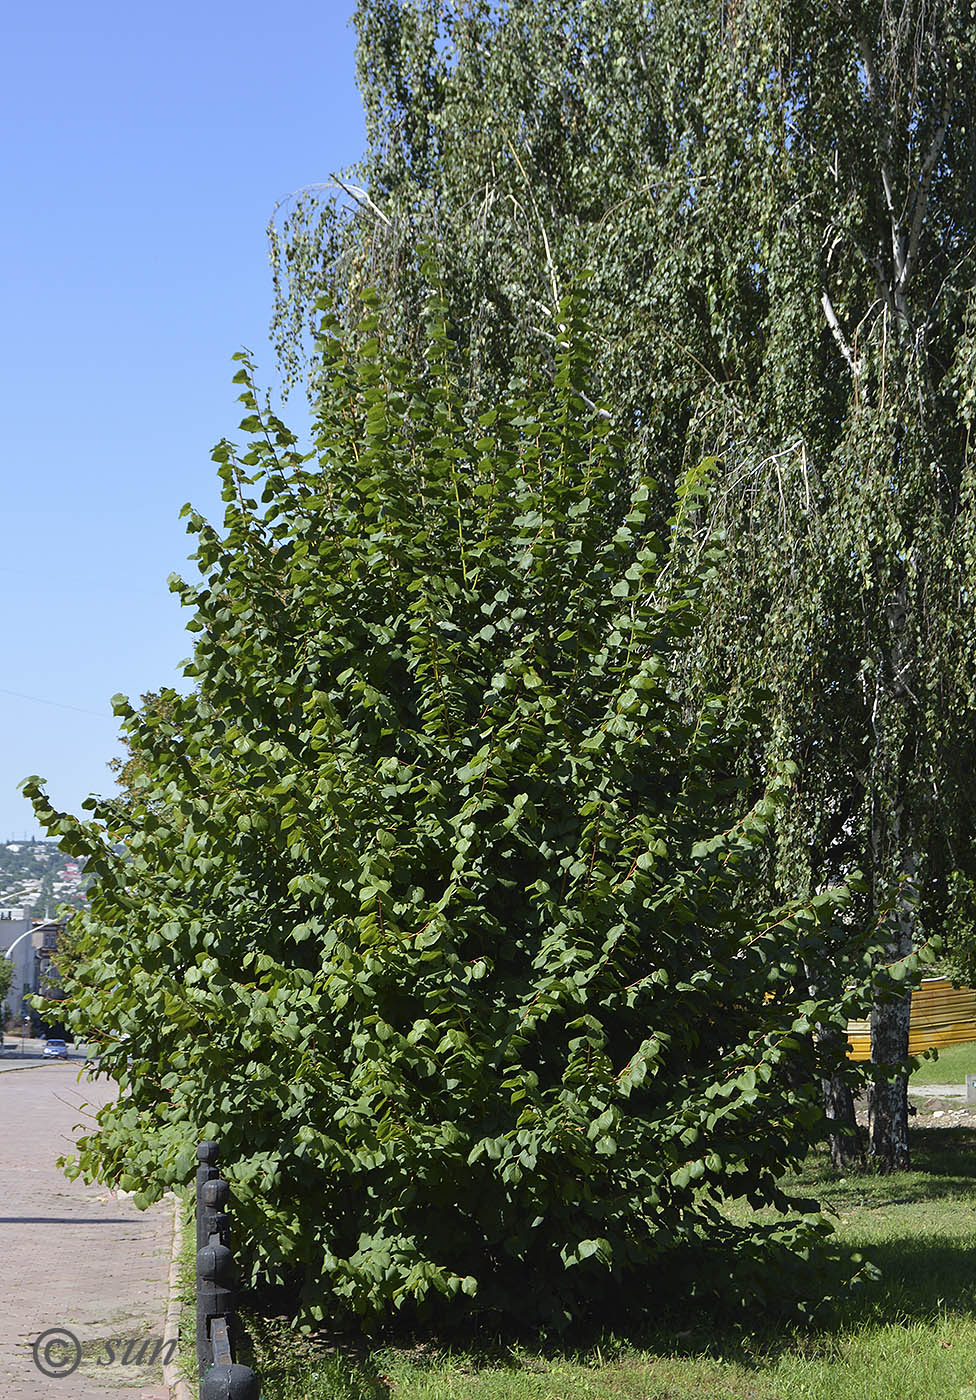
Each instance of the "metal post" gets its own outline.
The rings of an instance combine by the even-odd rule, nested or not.
[[[225,1209],[229,1199],[229,1185],[221,1176],[216,1176],[201,1185],[198,1194],[198,1220],[200,1224],[201,1247],[216,1242],[229,1247],[230,1243],[229,1232],[230,1221]]]
[[[259,1378],[250,1368],[235,1364],[214,1366],[202,1379],[200,1387],[200,1400],[259,1400]]]
[[[197,1254],[197,1352],[199,1372],[203,1374],[212,1365],[213,1356],[210,1338],[211,1321],[217,1317],[229,1319],[233,1314],[235,1305],[233,1260],[228,1248],[220,1244],[212,1245],[207,1244]]]
[[[196,1198],[197,1255],[196,1270],[197,1295],[196,1340],[198,1372],[201,1377],[200,1400],[259,1400],[259,1381],[252,1369],[233,1362],[233,1329],[236,1310],[236,1275],[229,1246],[230,1222],[226,1207],[229,1201],[229,1186],[217,1170],[218,1143],[207,1141],[199,1144]]]
[[[196,1231],[198,1252],[208,1241],[208,1235],[203,1233],[203,1212],[201,1208],[201,1191],[204,1184],[219,1175],[216,1164],[219,1152],[218,1143],[211,1141],[202,1141],[197,1148],[197,1156],[200,1164],[196,1174]]]

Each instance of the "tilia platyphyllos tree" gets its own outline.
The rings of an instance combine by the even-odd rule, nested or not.
[[[695,673],[741,697],[770,694],[768,749],[799,763],[797,794],[779,826],[775,879],[784,894],[820,888],[856,865],[870,874],[869,918],[886,913],[892,960],[949,921],[967,946],[972,796],[974,530],[969,438],[974,402],[976,20],[971,3],[807,3],[593,0],[566,8],[544,0],[444,5],[362,0],[356,15],[370,146],[345,215],[315,196],[299,201],[277,230],[278,330],[290,355],[308,306],[325,284],[352,316],[364,280],[395,288],[401,346],[414,353],[423,280],[413,250],[421,237],[437,241],[469,342],[473,374],[489,384],[503,380],[518,349],[552,342],[557,301],[569,269],[589,265],[600,333],[598,364],[628,436],[628,470],[677,476],[701,455],[716,454],[709,525],[726,550],[706,629],[689,661]],[[873,1090],[871,1144],[878,1165],[907,1164],[905,1083],[879,1078]],[[877,1006],[873,1057],[888,1064],[905,1052],[908,999]]]
[[[844,989],[858,964],[835,927],[840,895],[820,895],[787,910],[763,906],[758,857],[783,784],[744,804],[733,761],[746,736],[715,699],[682,691],[676,661],[700,614],[712,559],[687,570],[650,523],[652,484],[642,479],[622,498],[620,448],[604,405],[592,406],[584,333],[566,305],[552,384],[524,365],[522,388],[473,405],[438,303],[432,304],[422,365],[412,369],[386,347],[378,315],[350,338],[324,317],[314,452],[304,457],[281,422],[261,412],[244,368],[246,449],[218,449],[227,507],[223,530],[192,516],[200,578],[180,588],[196,637],[189,696],[167,689],[138,711],[119,700],[131,756],[123,798],[91,801],[90,822],[54,813],[34,781],[27,787],[48,830],[85,857],[95,883],[65,979],[69,1017],[125,1091],[80,1143],[78,1169],[152,1198],[192,1174],[198,1135],[221,1139],[255,1272],[291,1284],[308,1317],[476,1312],[491,1325],[586,1318],[720,1294],[741,1310],[758,1291],[771,1304],[788,1292],[778,1265],[817,1238],[823,1221],[781,1193],[780,1178],[823,1126],[814,1080],[834,1042],[813,1039],[815,1025],[842,1027],[855,1002]],[[730,1218],[728,1199],[786,1211]],[[809,997],[802,963],[821,968],[819,997]]]

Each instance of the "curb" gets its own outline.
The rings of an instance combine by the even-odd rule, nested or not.
[[[0,1073],[17,1072],[22,1072],[28,1070],[49,1068],[53,1067],[48,1063],[42,1061],[40,1062],[22,1065],[8,1065],[0,1064]]]
[[[182,1305],[179,1286],[180,1264],[183,1236],[183,1200],[178,1194],[174,1194],[173,1232],[168,1288],[169,1294],[164,1331],[164,1354],[178,1355],[179,1326]],[[190,1383],[181,1373],[177,1361],[172,1359],[163,1364],[163,1380],[169,1389],[171,1400],[195,1400]]]

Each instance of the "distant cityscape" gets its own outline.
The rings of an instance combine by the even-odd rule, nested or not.
[[[35,918],[54,916],[60,907],[66,905],[79,909],[86,907],[88,882],[83,863],[63,853],[53,841],[26,840],[0,843],[0,907],[18,907],[32,910]]]

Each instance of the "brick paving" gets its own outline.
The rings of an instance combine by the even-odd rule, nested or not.
[[[55,1164],[58,1156],[71,1150],[74,1125],[89,1121],[95,1108],[110,1099],[115,1087],[104,1081],[78,1083],[79,1063],[48,1062],[18,1071],[9,1054],[0,1066],[0,1400],[169,1400],[159,1364],[138,1366],[138,1353],[144,1339],[161,1342],[166,1305],[172,1219],[172,1206],[166,1201],[142,1213],[125,1197],[102,1187],[68,1181]],[[32,1344],[45,1330],[65,1328],[82,1344],[82,1361],[70,1375],[46,1377],[33,1363]],[[71,1344],[54,1340],[49,1356],[54,1367],[63,1366]],[[121,1364],[125,1344],[134,1339],[127,1364]]]

